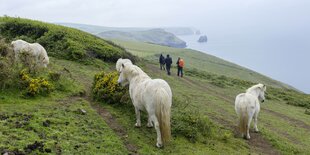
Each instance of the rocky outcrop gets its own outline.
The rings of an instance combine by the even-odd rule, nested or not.
[[[204,36],[200,36],[198,40],[198,42],[203,43],[203,42],[207,42],[207,40],[208,40],[206,35],[202,35]]]

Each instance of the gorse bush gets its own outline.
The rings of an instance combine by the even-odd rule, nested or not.
[[[92,89],[94,99],[98,100],[99,101],[103,101],[111,104],[116,103],[126,103],[130,102],[129,94],[128,93],[128,89],[125,87],[119,86],[117,82],[118,78],[118,73],[116,72],[106,73],[103,71],[95,75],[94,80],[93,87],[93,91]]]
[[[31,76],[27,71],[26,69],[25,69],[20,72],[20,78],[23,84],[23,87],[25,91],[26,89],[25,95],[33,97],[33,96],[42,95],[48,95],[53,90],[53,86],[49,81],[42,77],[36,78],[31,77]]]
[[[37,42],[41,44],[47,51],[49,56],[53,56],[59,58],[72,60],[79,61],[86,63],[91,63],[93,58],[98,58],[105,61],[116,62],[118,58],[122,57],[125,58],[130,58],[131,60],[135,60],[135,57],[124,49],[110,42],[82,31],[58,25],[45,23],[37,21],[19,18],[4,17],[0,17],[0,32],[2,36],[10,40],[18,39],[22,39],[31,42]]]

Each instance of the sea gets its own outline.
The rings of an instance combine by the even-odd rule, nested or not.
[[[196,40],[201,36],[197,35],[182,35],[178,37],[186,42],[188,48],[200,51],[224,59],[242,66],[260,73],[272,78],[290,85],[310,95],[310,43],[304,38],[286,38],[265,36],[255,37],[222,36],[208,36],[208,41],[205,43],[200,43]]]

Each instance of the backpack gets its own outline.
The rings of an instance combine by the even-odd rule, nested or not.
[[[184,67],[184,61],[185,60],[181,59],[179,61],[179,65],[178,63],[179,67]]]

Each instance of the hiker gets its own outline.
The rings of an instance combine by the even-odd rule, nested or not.
[[[161,53],[159,60],[160,66],[161,71],[162,69],[165,70],[165,58]]]
[[[172,62],[172,60],[169,55],[170,54],[168,54],[165,60],[166,68],[168,76],[169,75],[171,75],[170,70]]]
[[[177,64],[177,67],[178,71],[177,72],[177,76],[179,76],[183,77],[183,73],[184,61],[183,59],[179,57],[176,64]]]

